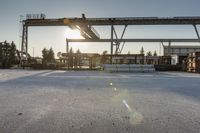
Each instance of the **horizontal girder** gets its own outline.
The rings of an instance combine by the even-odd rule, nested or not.
[[[113,41],[114,42],[120,42],[118,41],[123,42],[200,42],[200,40],[198,39],[119,39],[121,40],[117,39],[113,39]],[[112,39],[100,39],[96,40],[88,39],[67,39],[68,42],[111,42],[112,40]]]
[[[179,17],[167,18],[149,17],[129,17],[131,18],[124,17],[121,18],[88,18],[84,19],[80,18],[69,18],[51,19],[30,19],[24,20],[26,25],[29,26],[71,26],[78,25],[80,26],[84,24],[85,25],[191,25],[189,24],[195,25],[200,24],[200,17]]]

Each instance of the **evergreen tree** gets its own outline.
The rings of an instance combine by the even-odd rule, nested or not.
[[[152,56],[152,55],[151,51],[148,51],[147,54],[147,56]]]
[[[157,56],[157,53],[155,49],[153,56]]]
[[[51,62],[55,62],[55,58],[53,49],[51,47],[48,54],[48,61]]]
[[[2,66],[3,58],[3,43],[0,43],[0,68]]]
[[[17,64],[16,58],[15,54],[16,56],[16,47],[13,41],[11,44],[10,44],[5,41],[5,42],[0,44],[0,66],[3,68],[8,68],[15,64]]]
[[[81,65],[81,51],[78,49],[76,53],[77,57],[77,65],[80,69]]]
[[[78,64],[78,54],[77,53],[73,54],[75,55],[74,60],[74,67],[77,68]]]
[[[52,48],[49,49],[49,50],[45,48],[42,50],[42,54],[43,60],[42,59],[43,63],[43,64],[55,62],[54,52]]]
[[[144,51],[143,46],[140,51],[140,54],[144,54]]]
[[[62,61],[61,56],[62,58],[62,54],[63,53],[59,52],[58,51],[57,56],[60,60],[60,63]]]
[[[42,60],[43,64],[46,64],[48,60],[48,51],[45,47],[42,51],[42,55],[43,59]]]
[[[101,58],[101,62],[100,60],[101,64],[105,64],[108,59],[106,55],[108,54],[108,51],[103,51]]]
[[[62,54],[61,52],[58,52],[57,55],[58,58],[61,58]]]
[[[15,57],[16,53],[16,47],[13,41],[10,46],[10,52],[9,56],[10,64],[15,64],[16,62],[16,55]]]

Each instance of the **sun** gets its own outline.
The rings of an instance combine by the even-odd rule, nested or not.
[[[77,29],[73,29],[73,30],[69,28],[68,27],[65,31],[65,37],[69,39],[83,39],[83,37],[81,35],[79,30]]]

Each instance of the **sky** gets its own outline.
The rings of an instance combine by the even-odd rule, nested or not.
[[[200,0],[0,0],[0,42],[6,40],[9,42],[14,41],[18,48],[20,48],[21,42],[20,36],[21,26],[19,22],[20,18],[20,15],[44,13],[47,18],[80,17],[83,12],[88,18],[93,17],[162,17],[187,16],[200,16]],[[41,50],[44,48],[48,48],[52,47],[55,51],[55,55],[60,51],[65,52],[66,37],[69,37],[68,27],[29,27],[29,51],[30,55],[41,56]],[[196,35],[193,26],[129,26],[125,34],[124,38],[196,38]],[[78,48],[83,52],[95,53],[93,52],[101,53],[105,50],[110,51],[110,43],[70,43],[70,47],[72,47],[75,52]],[[126,43],[123,53],[127,53],[129,51],[133,54],[137,54],[140,50],[143,45],[145,52],[150,51],[154,51],[156,50],[158,54],[162,54],[162,49],[160,49],[160,43]],[[110,27],[94,27],[100,34],[102,38],[110,38]],[[119,37],[123,27],[116,27]],[[186,44],[172,44],[175,45],[200,45],[199,43],[192,44],[188,43]],[[199,32],[200,30],[200,26],[198,26]]]

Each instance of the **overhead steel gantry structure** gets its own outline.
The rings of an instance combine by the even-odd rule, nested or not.
[[[79,29],[81,33],[81,35],[86,39],[66,39],[67,43],[67,47],[66,50],[68,53],[68,43],[71,42],[109,42],[111,43],[110,48],[111,52],[111,62],[112,60],[112,55],[115,54],[121,53],[124,46],[125,42],[170,42],[168,43],[175,42],[200,42],[200,36],[198,32],[197,25],[199,25],[200,23],[200,17],[177,17],[169,18],[147,17],[133,17],[111,18],[86,18],[84,14],[83,13],[81,18],[71,18],[49,19],[44,19],[46,18],[38,19],[27,19],[22,22],[23,23],[22,42],[21,50],[26,53],[28,52],[28,27],[33,26],[68,26],[73,29]],[[193,25],[196,33],[197,35],[197,39],[188,38],[180,39],[127,39],[123,39],[125,31],[126,31],[128,25]],[[100,36],[93,27],[94,26],[111,26],[111,38],[109,39],[101,39]],[[114,26],[118,26],[124,26],[123,32],[122,33],[120,37],[117,36],[117,33]]]

